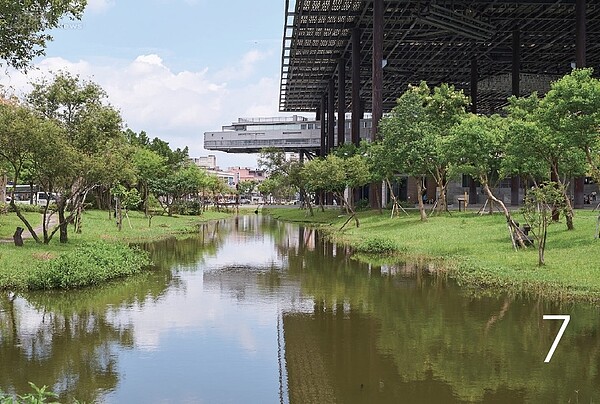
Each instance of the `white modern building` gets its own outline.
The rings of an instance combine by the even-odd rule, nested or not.
[[[222,131],[204,132],[204,148],[208,150],[222,151],[233,153],[257,153],[266,148],[273,147],[282,149],[287,152],[297,152],[301,151],[316,152],[321,148],[321,121],[313,120],[297,115],[289,117],[255,118],[239,118],[237,122],[222,127]],[[360,138],[369,138],[371,119],[363,119],[361,123],[361,129]],[[350,123],[347,119],[346,124],[347,132],[345,141],[349,142]],[[338,144],[336,130],[334,134],[334,144]]]

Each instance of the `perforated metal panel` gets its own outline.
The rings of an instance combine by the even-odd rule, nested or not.
[[[384,111],[390,110],[407,86],[425,80],[432,86],[445,82],[451,83],[468,94],[471,75],[471,60],[476,58],[478,67],[478,109],[482,112],[499,111],[511,94],[512,42],[513,30],[518,27],[520,34],[520,60],[521,96],[535,90],[541,93],[547,91],[549,82],[569,72],[575,59],[575,0],[511,0],[439,1],[390,0],[384,2],[384,57],[387,61],[384,71],[383,96]],[[360,92],[367,112],[371,110],[372,27],[372,1],[343,0],[288,0],[284,32],[281,76],[280,111],[315,112],[330,78],[338,78],[338,58],[351,59],[351,32],[356,26],[361,32]],[[600,2],[587,0],[586,24],[587,38],[587,65],[600,70]],[[345,68],[347,110],[350,111],[350,62]]]

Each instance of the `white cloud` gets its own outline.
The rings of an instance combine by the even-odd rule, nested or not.
[[[252,50],[242,56],[237,64],[223,69],[217,73],[215,77],[219,80],[225,81],[244,80],[253,75],[256,71],[256,64],[261,61],[269,57],[270,53],[261,52],[257,50]]]
[[[158,54],[146,54],[137,56],[134,60],[117,60],[94,62],[84,60],[72,61],[57,57],[42,59],[27,76],[17,72],[0,78],[0,84],[13,87],[19,95],[29,91],[27,83],[51,72],[65,70],[96,82],[107,91],[110,103],[120,110],[127,125],[134,131],[144,130],[152,137],[157,136],[169,142],[172,147],[189,146],[191,156],[212,153],[202,149],[202,132],[217,130],[240,117],[263,116],[277,116],[279,87],[278,77],[255,77],[256,64],[265,58],[266,54],[256,51],[252,51],[240,56],[238,64],[212,72],[206,67],[195,70],[174,71]],[[224,167],[238,165],[254,165],[255,157],[231,155],[224,159],[220,155],[218,163]]]

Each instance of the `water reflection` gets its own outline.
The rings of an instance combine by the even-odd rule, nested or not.
[[[600,400],[600,312],[586,305],[558,305],[539,299],[517,298],[505,295],[479,296],[465,293],[451,281],[430,275],[426,264],[404,263],[380,268],[351,260],[346,247],[324,241],[315,229],[301,228],[254,215],[203,225],[195,237],[145,245],[157,266],[155,270],[99,288],[61,293],[34,293],[15,298],[0,294],[0,389],[22,393],[28,390],[27,381],[49,385],[67,402],[73,397],[90,402],[288,402],[292,403],[503,402],[587,402]],[[542,363],[561,323],[541,320],[544,314],[571,314],[571,322],[550,364]]]
[[[372,267],[349,260],[341,247],[314,237],[308,248],[301,247],[290,254],[289,273],[300,278],[303,295],[312,297],[316,303],[311,313],[290,313],[283,316],[288,360],[291,402],[305,402],[313,400],[303,389],[309,374],[317,375],[312,379],[320,389],[318,395],[327,392],[341,402],[431,402],[523,402],[556,402],[597,401],[600,397],[600,316],[598,310],[580,305],[558,305],[540,300],[518,299],[509,296],[477,297],[466,295],[453,283],[427,274],[426,268],[404,263],[384,268]],[[551,363],[544,365],[543,360],[557,332],[561,322],[542,321],[542,315],[550,313],[570,314],[572,320]]]

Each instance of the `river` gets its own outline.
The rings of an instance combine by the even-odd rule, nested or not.
[[[585,304],[557,303],[538,298],[466,289],[439,275],[429,263],[402,263],[380,267],[351,260],[349,248],[324,241],[315,230],[255,215],[201,225],[197,236],[177,241],[173,239],[145,245],[157,265],[153,271],[98,287],[75,291],[26,293],[14,296],[0,292],[0,390],[22,394],[30,390],[27,382],[50,386],[65,403],[77,399],[91,403],[457,403],[468,402],[501,403],[600,403],[600,309]],[[549,362],[544,362],[563,321],[543,319],[548,314],[570,315],[570,321]]]

